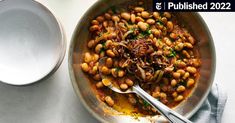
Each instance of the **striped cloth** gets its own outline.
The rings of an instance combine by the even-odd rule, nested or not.
[[[214,84],[212,88],[210,93],[209,94],[207,99],[203,104],[201,108],[192,116],[191,121],[193,121],[195,123],[221,123],[221,120],[225,104],[226,104],[227,99],[227,95],[222,88],[217,85],[219,84]]]

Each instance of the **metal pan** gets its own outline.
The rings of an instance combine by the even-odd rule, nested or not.
[[[108,107],[102,102],[98,100],[94,91],[93,91],[88,79],[82,71],[79,66],[81,62],[82,53],[86,50],[86,43],[89,39],[89,33],[88,29],[90,24],[89,22],[98,15],[102,14],[105,11],[112,6],[116,6],[120,4],[130,4],[134,1],[130,0],[120,0],[116,1],[112,0],[101,0],[103,1],[98,1],[85,13],[75,29],[71,42],[69,49],[69,55],[68,59],[70,76],[74,89],[79,98],[83,103],[86,108],[90,111],[92,115],[96,117],[100,121],[109,123],[136,122],[147,121],[151,122],[152,120],[157,121],[162,121],[162,116],[157,116],[150,118],[146,117],[142,117],[138,118],[138,120],[130,116],[120,115],[112,115],[114,114],[106,111],[113,110]],[[215,67],[216,62],[215,59],[215,52],[213,40],[207,26],[201,17],[198,13],[188,13],[175,13],[178,18],[180,22],[184,23],[188,30],[191,32],[198,42],[199,48],[199,53],[201,58],[202,64],[200,70],[200,77],[198,81],[197,85],[193,92],[191,96],[179,105],[173,109],[189,119],[200,107],[206,98],[209,92],[214,79]],[[148,4],[146,5],[150,10],[152,7],[152,0],[144,1]],[[103,110],[108,109],[110,110]]]

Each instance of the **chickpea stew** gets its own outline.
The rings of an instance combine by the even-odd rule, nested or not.
[[[113,78],[112,84],[117,85],[121,90],[125,90],[134,85],[134,82],[138,82],[142,88],[152,96],[171,108],[175,107],[181,102],[189,97],[199,78],[200,59],[198,53],[197,41],[184,27],[180,25],[174,13],[164,12],[153,12],[146,10],[140,5],[136,6],[130,6],[125,9],[115,9],[111,8],[91,21],[91,25],[89,29],[90,33],[90,39],[87,43],[88,51],[84,51],[83,58],[83,62],[80,66],[84,73],[86,73],[90,79],[93,86],[97,93],[99,99],[114,109],[125,114],[130,114],[153,115],[158,114],[156,109],[152,108],[149,104],[134,94],[119,94],[111,90],[107,87],[111,82],[101,78],[100,73],[104,74]],[[107,57],[105,64],[100,70],[99,68],[99,59],[103,57]]]

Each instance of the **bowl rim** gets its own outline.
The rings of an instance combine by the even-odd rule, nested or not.
[[[86,103],[82,96],[78,87],[76,83],[76,81],[73,68],[73,52],[75,47],[77,31],[83,19],[82,18],[86,16],[93,8],[102,3],[102,1],[96,1],[92,6],[91,5],[87,11],[82,15],[75,28],[71,39],[68,54],[68,66],[70,78],[74,90],[76,94],[79,98],[86,109],[97,119],[102,122],[108,123],[109,122],[102,118],[98,115],[99,114],[94,113],[90,106],[87,104]],[[200,101],[194,109],[185,115],[186,118],[190,119],[198,110],[202,105],[208,96],[213,84],[216,70],[216,54],[214,42],[213,38],[209,29],[206,23],[200,14],[201,13],[195,12],[190,12],[195,16],[196,16],[204,27],[205,31],[206,32],[211,44],[211,52],[212,60],[210,78],[210,83],[208,88],[206,92]]]

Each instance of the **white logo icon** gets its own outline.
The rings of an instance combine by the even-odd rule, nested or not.
[[[162,3],[156,3],[156,10],[161,10],[162,9],[162,5],[161,7]]]

